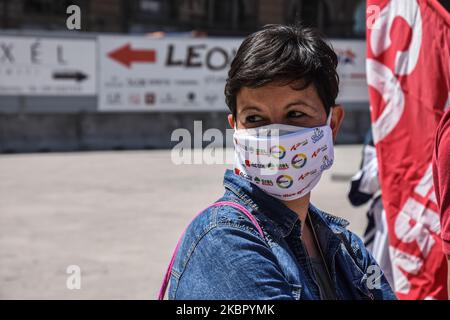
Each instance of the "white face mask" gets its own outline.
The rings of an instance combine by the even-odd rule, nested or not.
[[[236,129],[233,136],[235,149],[234,172],[254,184],[273,197],[286,201],[298,199],[311,191],[319,181],[323,171],[330,168],[334,159],[332,131],[330,125],[332,107],[326,125],[318,127],[310,128],[279,124],[273,124],[252,129]]]

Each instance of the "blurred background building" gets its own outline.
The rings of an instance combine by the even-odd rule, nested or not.
[[[212,36],[244,36],[256,30],[263,25],[273,23],[293,23],[300,20],[305,24],[318,28],[329,37],[342,37],[351,38],[364,36],[365,0],[359,0],[96,0],[0,0],[1,29],[32,30],[64,30],[66,8],[72,4],[79,5],[83,12],[82,28],[83,32],[146,33],[154,31],[181,32],[196,30],[201,30]]]
[[[240,39],[264,25],[274,23],[288,24],[300,21],[305,25],[318,28],[327,38],[353,40],[363,48],[365,35],[365,0],[95,0],[0,0],[0,39],[7,37],[33,37],[38,41],[45,38],[76,39],[94,39],[102,35],[185,37],[232,37]],[[59,151],[76,150],[168,148],[177,143],[169,140],[173,130],[181,127],[193,131],[193,120],[203,120],[203,129],[217,128],[223,131],[227,128],[226,110],[182,110],[167,112],[160,110],[149,112],[99,112],[97,94],[80,95],[2,94],[0,90],[0,152]],[[370,125],[369,101],[343,101],[347,112],[338,143],[361,143]],[[67,16],[66,9],[73,4],[78,5],[82,11],[81,30],[67,30],[66,23]],[[8,42],[2,44],[3,56],[0,60],[0,76],[7,85],[9,72],[7,52]],[[344,49],[339,58],[351,63],[355,56],[355,51]],[[365,80],[365,74],[359,73],[360,82]],[[146,95],[146,100],[153,101],[152,95]],[[364,48],[359,58],[364,59]],[[189,99],[196,97],[189,92]],[[443,4],[448,7],[448,0]]]

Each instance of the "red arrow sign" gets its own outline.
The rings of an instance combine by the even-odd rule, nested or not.
[[[130,68],[131,64],[135,62],[148,63],[152,63],[156,62],[156,50],[133,50],[129,43],[109,53],[108,56],[114,60],[122,64],[128,68]]]

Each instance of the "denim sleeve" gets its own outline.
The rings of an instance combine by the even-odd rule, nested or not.
[[[283,275],[271,250],[260,236],[241,226],[233,225],[217,225],[211,229],[200,239],[189,257],[182,273],[176,281],[173,298],[184,300],[215,300],[220,299],[229,300],[234,299],[239,300],[246,299],[250,300],[293,299],[292,288]]]
[[[371,253],[367,250],[362,240],[357,236],[350,231],[350,242],[353,250],[357,258],[358,265],[361,265],[366,276],[363,280],[365,284],[375,300],[395,300],[397,299],[392,289],[383,272],[376,261],[373,257]]]

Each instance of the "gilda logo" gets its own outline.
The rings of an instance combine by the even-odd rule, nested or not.
[[[306,164],[307,162],[307,158],[305,154],[301,153],[299,153],[294,156],[291,161],[292,166],[297,169],[303,168]]]
[[[286,189],[292,186],[293,182],[293,180],[291,176],[287,175],[280,175],[277,179],[276,181],[277,185],[281,188]]]

